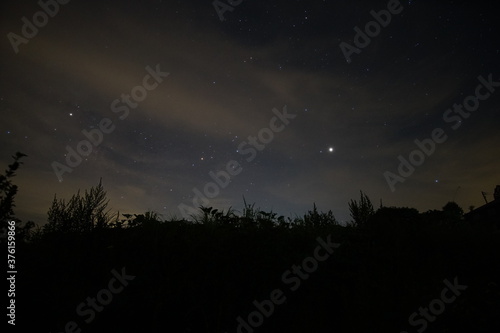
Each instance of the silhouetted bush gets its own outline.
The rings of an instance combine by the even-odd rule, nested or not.
[[[374,213],[374,209],[370,199],[366,194],[360,191],[360,199],[361,200],[357,201],[353,199],[349,202],[349,209],[355,225],[359,226],[363,225],[368,222],[370,218]]]
[[[82,196],[79,191],[67,202],[63,199],[58,200],[55,196],[51,207],[48,212],[48,222],[44,227],[44,232],[60,232],[62,233],[75,232],[79,233],[90,232],[95,229],[101,229],[109,227],[115,217],[107,209],[109,200],[106,197],[106,193],[102,185],[102,180],[98,185],[85,192]]]
[[[464,328],[478,332],[494,332],[498,327],[500,265],[500,233],[491,226],[479,228],[463,221],[453,224],[428,222],[429,214],[421,214],[414,208],[382,207],[374,213],[366,195],[354,205],[364,212],[356,225],[340,225],[331,212],[319,212],[316,205],[302,217],[286,218],[273,212],[266,212],[246,203],[241,214],[231,209],[225,211],[209,207],[200,207],[200,213],[192,221],[164,220],[155,212],[140,214],[124,214],[122,219],[100,219],[107,222],[98,227],[89,216],[103,216],[94,212],[104,212],[105,194],[100,183],[89,197],[76,195],[75,204],[56,202],[50,212],[56,227],[42,230],[43,236],[27,244],[23,253],[23,273],[20,277],[22,288],[18,297],[23,313],[29,313],[30,319],[24,322],[42,331],[61,332],[68,321],[74,320],[83,331],[94,332],[237,332],[237,317],[247,318],[256,308],[254,302],[268,300],[273,290],[280,289],[286,297],[285,303],[275,306],[272,315],[263,316],[263,324],[253,332],[389,332],[411,331],[408,317],[442,294],[444,278],[452,281],[455,277],[469,288],[452,303],[446,305],[446,311],[428,326],[427,332],[457,332]],[[107,286],[113,269],[120,270],[123,266],[135,279],[98,312],[94,321],[87,323],[74,312],[77,306]],[[316,254],[319,238],[341,244],[332,254],[300,279],[300,287],[293,292],[283,279],[284,272],[295,270]],[[455,205],[447,204],[439,215],[454,222],[458,217],[444,212],[459,212]],[[82,219],[77,212],[87,212]],[[70,216],[76,216],[76,222],[71,222]]]

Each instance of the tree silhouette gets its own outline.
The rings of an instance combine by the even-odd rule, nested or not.
[[[449,202],[442,208],[443,212],[443,215],[446,221],[451,222],[457,222],[463,219],[463,217],[464,213],[462,208],[455,202]]]
[[[14,160],[13,164],[8,165],[8,169],[5,171],[5,175],[0,175],[0,223],[1,221],[0,229],[6,227],[9,220],[15,219],[13,209],[15,206],[14,202],[14,198],[17,193],[18,187],[12,183],[11,179],[15,176],[15,172],[19,167],[23,163],[19,160],[28,155],[18,152],[12,157]]]

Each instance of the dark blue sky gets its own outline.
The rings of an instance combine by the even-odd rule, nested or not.
[[[113,209],[125,213],[139,213],[152,209],[168,217],[181,214],[178,205],[191,206],[198,190],[207,198],[196,201],[220,208],[242,208],[243,198],[267,211],[271,209],[286,216],[301,215],[315,203],[321,211],[331,209],[340,220],[349,219],[347,202],[365,190],[377,207],[382,198],[384,205],[409,206],[422,210],[438,209],[454,198],[464,209],[484,203],[480,191],[491,192],[500,181],[499,124],[500,89],[493,83],[500,81],[498,29],[498,15],[492,2],[458,3],[454,1],[402,1],[399,6],[394,1],[243,1],[225,14],[222,22],[211,1],[156,1],[118,2],[73,0],[44,16],[35,0],[1,6],[2,51],[0,86],[0,165],[4,168],[17,150],[28,155],[15,181],[19,186],[16,213],[21,218],[44,222],[54,194],[67,198],[78,190],[96,185],[101,177]],[[388,2],[399,9],[386,26],[372,31],[369,43],[352,54],[348,64],[340,46],[343,41],[354,48],[355,26],[364,32],[366,24],[375,19],[370,13],[388,9]],[[67,147],[88,156],[73,157],[73,168],[66,162]],[[434,130],[441,129],[442,143],[428,144]],[[399,155],[420,165],[399,168]],[[33,23],[33,14],[38,21],[37,34],[22,25]],[[430,154],[426,156],[414,141],[427,142]],[[471,112],[453,107],[468,101]],[[280,120],[285,105],[290,118]],[[480,76],[493,82],[486,87]],[[391,190],[387,171],[394,182]],[[218,174],[218,183],[209,173]],[[477,89],[482,97],[475,98]]]

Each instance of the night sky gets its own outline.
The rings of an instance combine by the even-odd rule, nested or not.
[[[348,202],[363,190],[376,206],[410,206],[422,211],[441,208],[454,199],[464,210],[484,203],[481,191],[491,192],[499,184],[500,100],[500,53],[497,2],[476,1],[465,4],[453,1],[351,1],[278,1],[220,1],[220,14],[211,1],[72,1],[47,8],[51,15],[35,14],[42,9],[35,0],[1,4],[0,167],[4,170],[17,150],[28,155],[13,182],[19,186],[15,212],[20,219],[44,223],[54,194],[63,199],[103,181],[112,209],[124,213],[141,213],[152,209],[167,218],[182,215],[179,207],[192,207],[196,192],[208,197],[196,203],[219,208],[243,208],[243,198],[264,210],[292,217],[303,214],[316,203],[320,211],[332,210],[338,220],[349,220]],[[384,24],[368,24],[369,41],[360,36],[375,13]],[[418,164],[412,171],[400,166],[400,157]],[[37,33],[22,25],[32,25],[34,14],[39,26]]]

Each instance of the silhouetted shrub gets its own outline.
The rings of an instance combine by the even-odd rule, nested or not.
[[[370,199],[366,194],[360,191],[360,198],[359,202],[353,199],[349,203],[349,208],[351,216],[355,225],[360,226],[365,224],[374,213],[374,209]]]
[[[96,187],[92,187],[89,191],[85,190],[84,194],[80,196],[80,190],[67,202],[63,199],[59,199],[55,196],[51,207],[48,212],[48,222],[44,227],[44,232],[60,232],[64,233],[73,232],[82,233],[89,232],[95,229],[99,229],[108,228],[116,217],[107,210],[109,200],[106,197],[106,193],[102,185],[102,180]]]

